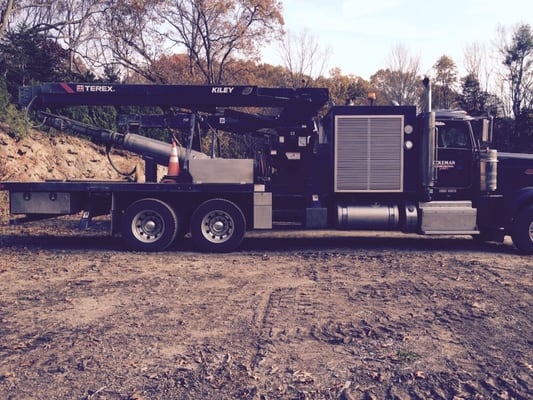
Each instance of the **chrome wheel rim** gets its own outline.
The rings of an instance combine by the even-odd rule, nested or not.
[[[142,243],[154,243],[162,236],[165,230],[165,224],[163,218],[159,213],[152,211],[145,211],[138,213],[132,221],[132,228],[131,230],[135,238]]]
[[[235,230],[234,221],[230,214],[221,210],[213,210],[204,216],[202,220],[202,234],[206,240],[212,243],[223,243],[229,240],[232,236]]]

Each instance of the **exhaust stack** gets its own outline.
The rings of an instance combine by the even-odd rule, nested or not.
[[[436,147],[436,125],[435,114],[432,110],[431,99],[431,81],[426,77],[423,81],[424,90],[423,101],[421,149],[421,169],[420,173],[421,177],[421,182],[425,196],[428,201],[431,199],[436,178],[434,166]]]

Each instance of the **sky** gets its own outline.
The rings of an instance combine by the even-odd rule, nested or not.
[[[339,66],[343,75],[352,74],[367,79],[381,68],[385,68],[390,60],[392,51],[399,46],[404,47],[411,56],[420,58],[422,74],[428,74],[435,63],[443,54],[453,59],[461,75],[464,74],[464,54],[466,48],[474,43],[485,47],[489,51],[493,49],[498,37],[498,27],[502,26],[509,30],[518,24],[526,23],[533,26],[533,0],[448,0],[442,1],[422,0],[283,0],[283,13],[286,29],[297,35],[306,30],[317,39],[322,48],[331,47],[331,55],[327,70]],[[272,45],[263,51],[263,62],[275,65],[283,65],[276,46]]]

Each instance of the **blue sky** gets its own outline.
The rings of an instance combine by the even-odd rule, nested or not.
[[[409,54],[420,57],[423,73],[428,72],[439,57],[445,54],[453,59],[461,71],[463,63],[465,49],[469,44],[476,43],[490,48],[497,38],[498,25],[510,29],[518,23],[527,23],[533,26],[533,0],[449,0],[445,1],[395,0],[283,0],[285,28],[297,34],[306,29],[315,36],[323,47],[330,46],[333,52],[328,67],[340,67],[343,74],[353,74],[367,79],[379,69],[385,67],[393,49],[400,44],[409,50]],[[263,61],[276,65],[282,64],[277,51],[271,47],[263,53]]]

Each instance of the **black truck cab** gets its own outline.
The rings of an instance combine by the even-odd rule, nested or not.
[[[437,198],[459,199],[471,197],[476,182],[476,163],[478,159],[479,146],[474,137],[472,127],[464,112],[436,112],[436,147],[434,164],[435,168],[435,192]]]

